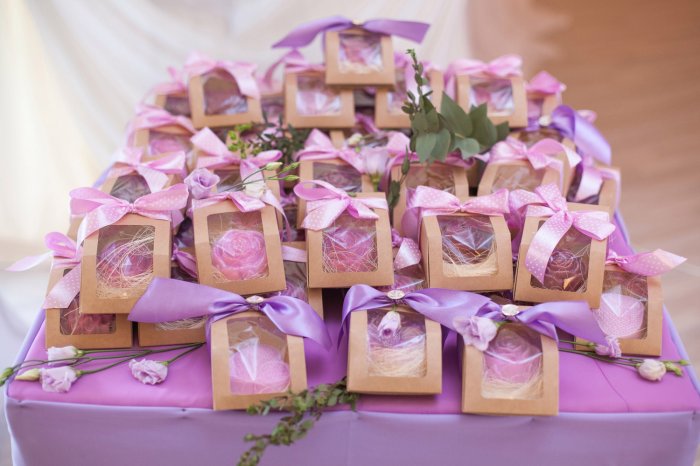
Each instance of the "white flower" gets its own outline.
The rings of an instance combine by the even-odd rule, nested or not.
[[[362,139],[362,135],[359,133],[353,133],[347,140],[347,144],[350,146],[355,146],[360,143]]]
[[[38,368],[34,368],[29,370],[28,370],[19,375],[15,377],[15,380],[28,381],[35,381],[39,380],[40,376],[40,369]]]
[[[652,359],[645,359],[642,363],[637,366],[638,374],[645,379],[652,381],[657,381],[661,380],[666,373],[667,369],[664,363],[660,361]]]
[[[40,377],[43,390],[47,392],[64,393],[69,391],[73,382],[75,382],[79,376],[79,373],[72,368],[67,366],[62,367],[48,368],[42,368],[40,371]]]
[[[489,344],[495,337],[498,331],[498,327],[491,319],[475,316],[469,317],[456,317],[453,321],[453,325],[455,329],[463,338],[464,344],[468,346],[471,345],[480,351],[484,351],[488,348]]]
[[[271,171],[279,169],[283,165],[282,162],[276,161],[278,162],[271,162],[267,164],[264,168],[264,170],[269,171]]]
[[[363,150],[362,154],[364,158],[364,169],[367,174],[378,177],[384,174],[386,170],[389,156],[388,151],[384,148],[377,147],[379,148],[368,148]]]
[[[66,346],[64,347],[52,347],[48,348],[47,353],[48,357],[49,365],[58,365],[65,364],[73,362],[73,359],[81,356],[85,353],[73,346]]]
[[[257,181],[246,182],[244,189],[245,194],[251,197],[257,198],[257,199],[261,198],[267,188],[267,186],[263,180],[255,180]]]
[[[161,383],[166,379],[168,372],[167,362],[142,359],[141,361],[134,359],[129,362],[129,367],[131,370],[133,377],[145,384],[155,385]]]

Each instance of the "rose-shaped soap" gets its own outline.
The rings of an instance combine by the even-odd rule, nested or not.
[[[531,286],[553,290],[572,292],[585,292],[587,285],[590,244],[591,240],[572,227],[564,236],[552,253],[545,270],[544,283],[540,284],[536,277],[531,278]]]
[[[149,274],[153,272],[153,256],[151,246],[152,242],[129,238],[131,239],[119,239],[108,243],[105,247],[101,248],[97,256],[97,271],[98,277],[105,285],[113,287],[131,287],[130,279]]]
[[[263,233],[253,230],[233,229],[227,231],[213,242],[211,250],[212,263],[227,279],[233,281],[248,280],[266,276],[268,272],[268,264]]]
[[[283,359],[280,351],[271,346],[260,343],[257,338],[252,338],[236,346],[229,359],[230,379],[230,388],[232,393],[242,395],[285,392],[288,388],[290,383],[290,377],[289,366]]]
[[[224,114],[228,115],[244,113],[248,111],[247,98],[241,93],[236,80],[227,73],[220,70],[216,70],[203,76],[204,110],[206,115],[215,115]]]
[[[523,326],[506,325],[499,330],[496,336],[490,343],[484,354],[484,373],[486,379],[492,379],[499,382],[506,382],[512,384],[524,384],[529,382],[540,374],[542,354],[540,345],[539,334]]]
[[[368,272],[377,270],[378,253],[376,243],[376,222],[371,220],[356,219],[347,214],[341,214],[330,227],[323,231],[322,246],[323,268],[325,272],[332,273],[355,272]]]

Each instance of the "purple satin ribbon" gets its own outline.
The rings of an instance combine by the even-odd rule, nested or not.
[[[291,47],[301,47],[310,44],[318,34],[328,31],[340,31],[356,27],[361,28],[369,32],[385,35],[402,37],[417,43],[422,41],[430,25],[426,23],[421,22],[380,19],[369,20],[362,23],[356,22],[342,16],[334,16],[305,23],[294,29],[279,41],[273,44],[272,48]]]
[[[606,344],[606,339],[587,303],[582,301],[556,302],[545,303],[522,309],[518,314],[508,316],[503,312],[502,307],[486,297],[475,293],[437,288],[424,289],[404,294],[395,294],[399,299],[392,299],[389,293],[382,292],[366,285],[355,285],[347,292],[343,305],[342,319],[339,344],[344,332],[344,323],[349,314],[355,311],[390,307],[395,304],[407,306],[428,318],[439,323],[449,329],[458,333],[455,327],[455,321],[475,316],[486,318],[496,321],[511,321],[523,324],[535,331],[558,341],[557,328],[576,336],[597,343]]]
[[[564,136],[572,140],[582,154],[593,156],[596,160],[609,165],[611,162],[611,148],[609,144],[597,128],[589,121],[572,108],[565,105],[560,105],[553,110],[551,116],[551,122],[548,126],[558,131]]]
[[[179,280],[163,278],[155,278],[129,314],[129,320],[137,322],[158,323],[205,316],[208,317],[208,327],[212,323],[235,314],[251,310],[257,310],[265,314],[278,329],[285,334],[311,339],[327,349],[331,347],[331,340],[324,322],[307,303],[299,299],[287,296],[276,296],[264,298],[258,296],[246,298],[231,292]]]

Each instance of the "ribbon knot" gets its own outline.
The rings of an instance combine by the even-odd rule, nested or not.
[[[528,93],[543,95],[556,95],[566,91],[566,85],[558,80],[546,71],[541,71],[533,77],[525,86]]]
[[[493,193],[488,195],[471,198],[463,202],[456,196],[445,191],[425,186],[418,186],[413,197],[409,202],[408,209],[420,209],[421,217],[457,213],[470,213],[491,216],[500,216],[509,213],[509,192],[505,189],[500,189]]]
[[[526,216],[549,217],[539,229],[533,238],[525,259],[525,265],[529,272],[542,283],[549,260],[558,243],[572,227],[590,238],[597,240],[603,240],[612,234],[616,226],[610,222],[608,212],[598,211],[569,211],[568,205],[555,184],[551,183],[535,189],[535,195],[540,197],[541,205],[528,205]]]
[[[137,130],[144,129],[152,129],[167,126],[178,126],[187,130],[189,133],[194,134],[196,131],[190,119],[184,116],[176,116],[161,108],[149,105],[140,105],[137,110],[137,114],[129,125],[128,134],[130,135]]]
[[[307,201],[307,214],[302,223],[303,228],[317,231],[328,227],[343,213],[347,211],[353,218],[376,220],[380,217],[372,209],[379,209],[388,210],[386,199],[382,197],[361,198],[349,196],[346,192],[337,188],[326,182],[319,180],[313,180],[297,184],[294,189],[295,194],[300,198]]]
[[[456,60],[449,65],[445,74],[446,89],[449,93],[454,94],[456,76],[461,75],[467,75],[477,77],[506,78],[522,76],[522,57],[510,54],[499,57],[489,62],[485,62],[474,59],[460,59]]]
[[[657,249],[653,251],[624,256],[617,255],[614,251],[610,251],[606,262],[615,265],[628,272],[645,276],[656,276],[664,274],[685,262],[686,258],[671,253],[661,249]]]
[[[525,143],[514,138],[509,138],[505,141],[499,142],[493,146],[490,152],[488,162],[491,163],[506,163],[511,161],[522,160],[527,160],[536,171],[547,167],[551,167],[558,171],[560,175],[560,181],[563,177],[563,162],[555,157],[556,155],[563,152],[566,156],[571,167],[578,165],[581,160],[580,156],[556,140],[548,138],[543,139],[528,147]]]
[[[236,82],[241,93],[256,100],[260,100],[260,92],[254,74],[257,68],[256,64],[245,62],[235,62],[223,60],[215,60],[198,53],[193,53],[188,58],[185,64],[184,69],[190,78],[196,76],[200,76],[215,70],[222,70],[231,76]]]
[[[344,161],[361,173],[365,173],[365,165],[363,160],[359,154],[352,148],[345,146],[341,148],[336,148],[328,136],[318,129],[313,129],[307,138],[304,148],[296,154],[295,159],[299,161],[308,160],[314,161],[317,160],[325,160],[340,159]]]
[[[331,347],[331,340],[325,325],[317,313],[305,302],[296,298],[281,295],[269,297],[252,296],[247,299],[237,294],[222,290],[184,281],[162,278],[155,278],[129,314],[129,320],[139,322],[157,323],[204,316],[208,317],[207,330],[212,323],[244,311],[255,310],[265,314],[278,329],[285,334],[311,339],[327,349]]]
[[[359,27],[369,32],[385,35],[396,35],[418,43],[422,42],[430,24],[421,22],[393,20],[387,19],[375,19],[362,22],[351,20],[342,16],[333,16],[305,23],[297,27],[272,46],[273,48],[288,47],[302,47],[312,42],[318,34],[328,31],[341,31],[355,27]]]

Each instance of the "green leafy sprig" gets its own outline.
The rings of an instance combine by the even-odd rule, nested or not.
[[[402,184],[404,183],[409,171],[410,167],[410,155],[407,149],[405,156],[401,166],[401,177],[397,180],[391,180],[388,187],[387,197],[387,201],[391,215],[393,212],[393,210],[398,202],[400,196],[400,192]]]
[[[459,151],[463,159],[467,159],[479,153],[487,151],[497,142],[505,139],[509,131],[507,122],[495,126],[487,116],[487,108],[485,104],[473,108],[467,113],[452,99],[443,92],[440,111],[436,109],[429,97],[433,91],[424,92],[424,88],[428,83],[424,75],[424,66],[418,62],[414,49],[410,49],[406,52],[412,57],[414,74],[417,87],[417,97],[411,90],[407,94],[407,99],[402,109],[410,118],[412,131],[410,149],[417,153],[421,163],[429,163],[433,161],[444,161],[449,153]]]
[[[287,411],[289,415],[282,417],[270,434],[259,435],[249,434],[244,437],[245,442],[255,442],[252,447],[241,455],[237,466],[254,466],[258,465],[267,447],[271,445],[283,445],[288,446],[305,437],[326,409],[337,405],[348,404],[354,412],[359,395],[347,391],[346,378],[331,384],[321,384],[313,388],[294,394],[290,392],[289,396],[274,398],[249,407],[247,413],[253,415],[267,416],[271,411]]]
[[[285,165],[294,162],[294,155],[303,148],[311,129],[298,129],[288,124],[283,126],[281,115],[278,124],[274,124],[268,121],[266,114],[264,123],[258,124],[247,123],[234,126],[228,133],[228,149],[233,152],[238,152],[243,159],[267,150],[279,150],[282,154],[282,161]],[[244,134],[253,132],[255,137],[244,138]]]

